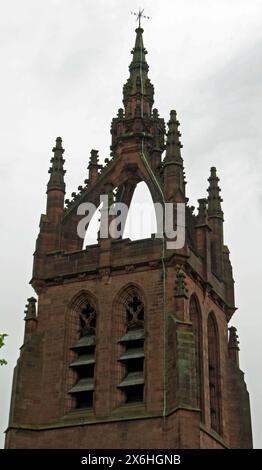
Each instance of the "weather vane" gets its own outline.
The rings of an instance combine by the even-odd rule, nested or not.
[[[130,13],[136,16],[138,21],[139,21],[139,29],[141,26],[141,18],[144,18],[149,19],[149,16],[147,16],[143,15],[144,9],[142,11],[139,7],[139,11],[137,12],[132,12]]]

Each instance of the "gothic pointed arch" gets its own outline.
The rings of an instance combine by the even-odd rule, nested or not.
[[[202,315],[200,305],[198,298],[196,294],[192,294],[190,298],[189,305],[189,311],[190,321],[192,322],[195,344],[195,356],[196,378],[197,400],[197,405],[200,410],[200,416],[201,420],[204,420],[204,408],[203,385],[203,345],[202,322]]]
[[[149,190],[145,182],[140,182],[136,186],[129,208],[123,232],[123,238],[129,238],[132,240],[147,238],[150,238],[152,233],[157,233],[157,220],[156,213],[152,198]]]
[[[221,410],[221,395],[220,372],[220,364],[219,341],[219,335],[217,321],[214,312],[211,311],[208,316],[207,325],[208,347],[208,362],[209,382],[209,386],[210,424],[212,429],[221,434],[222,427]]]

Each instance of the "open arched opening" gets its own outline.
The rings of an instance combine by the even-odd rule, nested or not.
[[[132,198],[127,217],[125,225],[123,234],[123,238],[129,238],[132,240],[137,240],[141,239],[150,238],[152,233],[156,233],[157,229],[157,225],[156,214],[154,205],[151,194],[145,182],[141,182],[137,184],[137,185]]]
[[[101,213],[100,211],[102,207],[103,203],[101,203],[94,213],[89,223],[86,231],[83,243],[83,249],[84,249],[88,246],[94,245],[98,243],[98,235],[100,228],[100,223]]]

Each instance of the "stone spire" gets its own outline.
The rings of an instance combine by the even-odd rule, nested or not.
[[[219,180],[216,173],[216,168],[212,166],[210,177],[208,178],[209,184],[209,186],[207,190],[209,194],[208,197],[208,216],[211,217],[218,217],[222,219],[223,219],[223,212],[221,207],[221,203],[223,200],[220,195],[220,188],[218,184]]]
[[[131,52],[133,56],[131,63],[129,67],[130,75],[123,89],[123,103],[125,107],[126,116],[134,116],[139,114],[142,116],[151,114],[153,104],[154,88],[148,77],[148,65],[146,61],[146,56],[147,52],[143,43],[143,29],[139,26],[136,30],[136,35],[135,46]]]
[[[178,129],[180,124],[177,118],[177,114],[175,110],[171,110],[170,115],[170,119],[168,123],[168,128],[166,144],[166,153],[165,162],[169,162],[174,161],[182,165],[183,161],[181,155],[181,148],[183,147],[180,141],[181,134]]]
[[[135,31],[136,31],[136,38],[135,45],[131,53],[133,54],[133,58],[129,68],[130,72],[130,73],[135,72],[140,72],[140,68],[142,67],[143,72],[147,73],[148,71],[148,65],[146,61],[146,56],[147,52],[144,46],[143,41],[143,34],[144,30],[139,26]]]
[[[50,178],[47,187],[47,193],[51,190],[62,190],[65,194],[65,186],[64,177],[65,171],[63,167],[65,161],[63,157],[64,150],[62,146],[62,141],[61,137],[57,137],[55,146],[53,149],[54,155],[51,160],[51,167],[49,168]]]
[[[146,61],[146,56],[147,52],[144,46],[143,39],[143,29],[139,26],[136,30],[136,36],[135,45],[132,51],[132,60],[129,69],[130,74],[128,79],[123,88],[123,99],[124,109],[120,108],[118,111],[117,116],[113,118],[111,128],[112,141],[111,146],[111,156],[114,158],[123,154],[128,147],[127,142],[132,145],[135,152],[141,152],[141,143],[143,138],[143,145],[144,151],[148,152],[148,157],[153,171],[157,171],[161,166],[161,155],[165,148],[165,123],[163,119],[159,117],[157,109],[153,109],[154,97],[154,88],[148,77],[148,65]]]

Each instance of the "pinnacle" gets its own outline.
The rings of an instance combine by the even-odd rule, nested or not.
[[[229,348],[231,349],[235,349],[239,350],[239,342],[237,333],[237,329],[235,327],[231,326],[229,329]]]
[[[92,165],[98,165],[98,161],[99,157],[98,154],[98,150],[92,149],[90,153],[90,161],[89,166]]]
[[[50,178],[47,187],[47,192],[54,189],[59,190],[65,192],[65,188],[64,175],[66,171],[63,169],[64,161],[63,156],[64,150],[62,146],[62,138],[57,136],[56,140],[56,144],[52,150],[54,155],[51,159],[52,166],[49,168]]]
[[[208,177],[209,185],[209,186],[207,190],[209,194],[208,197],[208,217],[212,216],[219,217],[223,219],[223,212],[221,207],[221,203],[223,200],[220,195],[221,190],[218,184],[219,180],[219,179],[216,172],[217,171],[215,167],[211,167],[211,173],[209,179]]]
[[[26,314],[25,316],[25,320],[34,319],[36,319],[36,304],[37,300],[33,297],[27,299],[28,303],[26,306],[26,309],[24,313]]]
[[[168,123],[168,129],[166,145],[167,146],[166,151],[166,156],[165,160],[166,162],[171,161],[178,161],[180,164],[182,161],[181,152],[181,148],[183,147],[180,141],[181,134],[178,129],[178,128],[180,124],[178,120],[177,119],[177,114],[175,110],[171,110],[170,113],[170,119]]]
[[[62,138],[61,137],[57,137],[56,140],[56,148],[62,149]]]
[[[207,225],[207,199],[205,198],[200,198],[202,199],[198,199],[199,206],[198,209],[197,221],[197,225]]]

